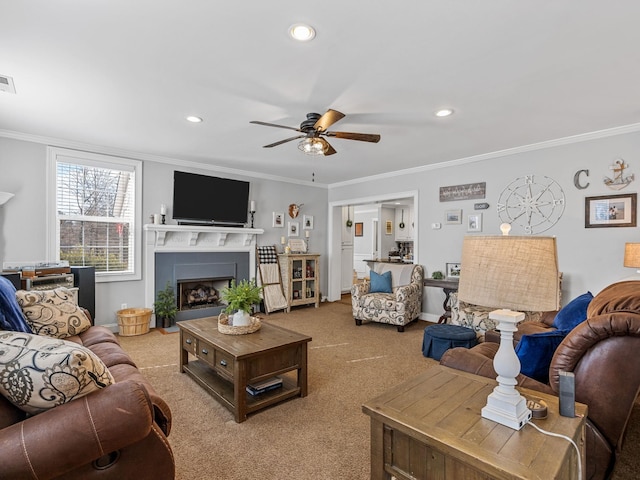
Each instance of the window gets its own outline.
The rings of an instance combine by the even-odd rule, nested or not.
[[[49,207],[51,250],[48,257],[68,261],[70,266],[95,266],[97,281],[135,280],[141,278],[140,271],[140,215],[142,162],[123,158],[57,148],[48,148],[48,167],[51,190]]]

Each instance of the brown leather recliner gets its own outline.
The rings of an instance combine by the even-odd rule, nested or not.
[[[105,479],[150,479],[169,480],[175,478],[175,463],[167,437],[171,428],[171,413],[167,404],[159,397],[128,355],[120,346],[114,334],[103,326],[93,326],[81,334],[67,339],[81,344],[93,351],[105,363],[115,380],[114,384],[67,403],[29,417],[0,394],[0,478],[15,479],[59,480],[100,478]]]
[[[617,454],[621,451],[629,418],[640,389],[640,281],[625,281],[610,285],[601,291],[590,303],[587,312],[587,319],[572,330],[555,351],[549,370],[549,386],[522,375],[518,376],[518,385],[558,396],[559,371],[567,371],[575,373],[576,401],[588,405],[586,449],[587,478],[596,480],[608,478],[614,467]],[[447,351],[440,360],[443,365],[492,378],[497,377],[492,363],[499,345],[492,342],[486,342],[470,349],[457,348]]]

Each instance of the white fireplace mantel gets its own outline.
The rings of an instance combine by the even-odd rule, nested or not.
[[[155,253],[162,252],[248,252],[250,260],[250,272],[254,275],[256,266],[255,249],[257,242],[257,236],[264,233],[263,229],[250,228],[203,226],[146,224],[144,228],[144,265],[145,306],[152,309],[155,298]]]

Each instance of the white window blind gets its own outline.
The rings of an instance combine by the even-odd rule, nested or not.
[[[136,163],[129,164],[121,161],[111,164],[103,161],[95,162],[88,153],[83,159],[78,156],[57,155],[53,164],[55,175],[55,223],[57,234],[57,255],[59,260],[67,260],[71,266],[94,266],[98,277],[130,276],[136,273],[138,262],[136,244],[136,202],[140,192],[136,192],[138,183]]]

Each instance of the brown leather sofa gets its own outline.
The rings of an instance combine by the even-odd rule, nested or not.
[[[103,326],[92,326],[87,331],[67,339],[81,344],[93,351],[106,364],[116,383],[85,396],[30,417],[0,395],[0,478],[45,480],[50,479],[174,479],[175,467],[172,451],[167,439],[171,428],[171,413],[167,404],[159,397],[128,355],[120,346],[115,335]]]
[[[617,454],[621,451],[629,418],[640,389],[640,287],[640,281],[625,281],[610,285],[593,298],[587,310],[587,319],[574,328],[564,339],[555,352],[549,370],[549,384],[544,384],[520,374],[517,385],[558,396],[559,371],[567,371],[575,373],[576,401],[586,404],[588,408],[586,449],[587,479],[604,479],[609,477],[615,464]],[[444,354],[440,363],[447,366],[492,378],[497,377],[492,362],[499,345],[489,341],[467,350],[462,348],[451,349]]]

